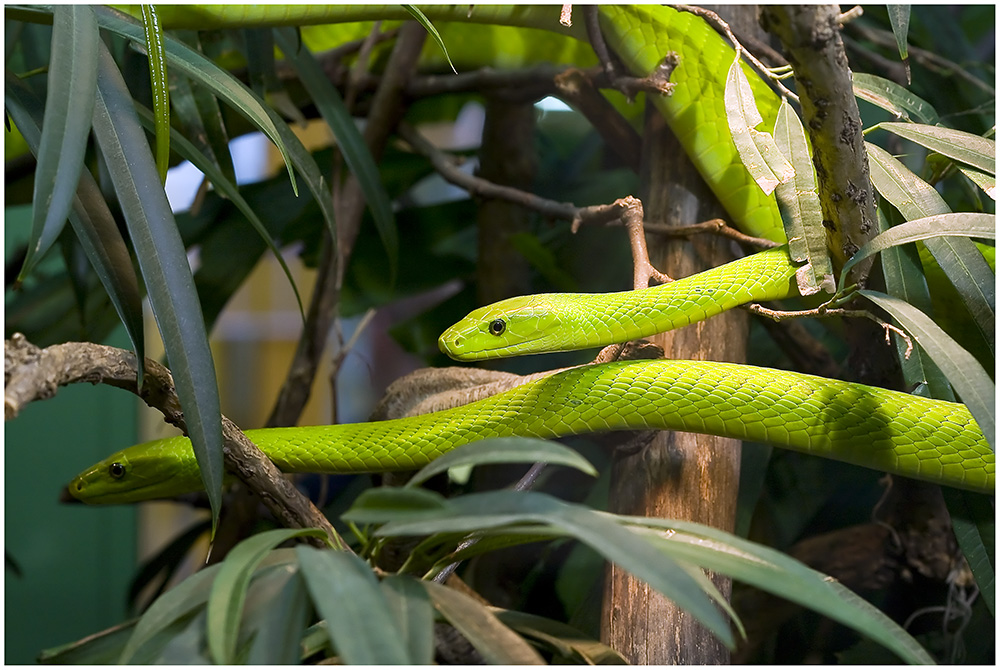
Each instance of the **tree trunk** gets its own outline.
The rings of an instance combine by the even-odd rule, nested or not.
[[[609,505],[615,513],[690,520],[730,531],[734,530],[742,443],[738,440],[685,433],[662,432],[640,453],[617,456],[613,465]],[[685,612],[644,583],[611,564],[606,575],[601,638],[635,664],[723,664],[731,659],[726,647]],[[642,164],[644,220],[684,225],[726,215],[697,172],[658,112],[647,113]],[[709,320],[653,338],[669,358],[745,362],[748,322],[745,312],[732,310]],[[729,242],[719,236],[703,236],[687,241],[653,238],[648,241],[651,263],[673,277],[687,276],[733,259]],[[728,599],[732,580],[712,574],[713,582]],[[755,15],[752,6],[747,13],[752,21]]]

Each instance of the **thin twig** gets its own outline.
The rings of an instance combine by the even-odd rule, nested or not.
[[[772,310],[755,303],[750,303],[744,307],[756,315],[766,317],[777,322],[794,318],[815,318],[842,317],[865,318],[878,324],[885,332],[886,343],[891,344],[890,332],[895,333],[905,341],[907,346],[903,356],[908,359],[913,349],[913,343],[910,337],[901,329],[886,322],[868,311],[839,308],[826,308],[822,305],[816,309],[790,311]]]
[[[722,19],[716,13],[701,7],[686,5],[671,5],[677,10],[691,13],[703,18],[715,29],[727,37],[739,55],[745,57],[747,61],[765,77],[771,80],[782,96],[798,102],[799,98],[766,66],[741,44],[726,21]]]
[[[730,226],[723,219],[718,218],[686,226],[673,226],[666,224],[648,221],[643,224],[647,233],[659,234],[680,237],[689,237],[700,234],[711,233],[720,235],[748,245],[763,249],[774,248],[781,245],[769,239],[749,236]]]

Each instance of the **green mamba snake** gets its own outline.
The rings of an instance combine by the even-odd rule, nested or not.
[[[418,468],[455,446],[492,436],[519,435],[549,438],[598,431],[657,428],[701,432],[760,441],[928,481],[993,494],[996,459],[966,406],[876,388],[790,372],[723,363],[662,360],[605,364],[571,369],[466,406],[424,416],[373,423],[247,431],[248,435],[286,472],[367,472]],[[795,294],[795,268],[784,249],[774,249],[654,289],[596,296],[556,295],[517,298],[475,311],[440,337],[443,352],[464,360],[600,346],[680,327],[746,302],[772,300]],[[682,62],[672,76],[674,95],[654,100],[705,179],[744,232],[780,241],[783,235],[774,199],[763,195],[739,161],[728,130],[722,100],[726,70],[734,50],[698,17],[664,7],[601,6],[601,25],[610,44],[634,74],[646,75],[670,49],[679,53]],[[87,503],[124,503],[172,496],[202,488],[201,477],[188,439],[180,437],[154,441],[128,448],[91,467],[71,482],[68,493]],[[398,17],[400,7],[292,7],[268,6],[164,7],[161,16],[164,27],[322,23]],[[474,7],[472,21],[546,28],[578,38],[583,34],[579,21],[572,29],[558,28],[556,7]],[[778,98],[755,76],[749,77],[767,128],[772,127]],[[467,7],[424,7],[432,21],[465,20]]]
[[[991,494],[994,488],[994,455],[965,405],[813,376],[750,366],[710,362],[661,360],[614,363],[574,368],[468,405],[428,415],[373,423],[252,430],[246,433],[283,471],[339,473],[418,469],[454,447],[485,438],[515,435],[547,438],[601,431],[643,429],[672,429],[756,440],[919,479]],[[795,268],[781,247],[652,289],[605,295],[546,295],[516,298],[475,311],[441,336],[441,348],[455,358],[483,358],[544,350],[590,347],[683,326],[744,302],[784,297],[793,293]],[[87,503],[126,503],[196,491],[203,485],[188,438],[178,437],[144,443],[118,452],[79,475],[69,486],[70,495]]]

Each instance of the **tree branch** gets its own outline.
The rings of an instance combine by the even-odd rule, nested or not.
[[[40,349],[32,344],[21,334],[16,334],[5,342],[5,420],[15,419],[23,407],[34,401],[53,397],[60,386],[83,382],[100,383],[123,389],[139,396],[146,404],[162,413],[166,422],[186,431],[185,421],[169,370],[155,361],[146,358],[144,384],[141,392],[136,385],[136,360],[132,353],[118,348],[83,342],[63,343]],[[322,528],[336,547],[347,551],[347,546],[323,515],[294,487],[268,458],[227,417],[222,417],[224,463],[227,469],[238,477],[257,496],[283,526],[295,528]]]

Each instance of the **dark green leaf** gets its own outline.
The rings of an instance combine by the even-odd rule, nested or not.
[[[538,641],[550,647],[563,657],[560,661],[564,663],[595,665],[624,665],[629,663],[620,654],[610,647],[589,638],[573,627],[555,620],[519,611],[490,608],[500,621],[522,635]]]
[[[489,664],[512,665],[542,665],[544,661],[535,649],[498,619],[489,608],[464,594],[434,582],[420,582],[427,590],[431,600],[440,613],[470,642]]]
[[[423,468],[408,481],[406,487],[413,487],[452,467],[504,463],[530,463],[541,462],[572,467],[593,476],[598,474],[595,468],[577,452],[556,442],[531,438],[513,437],[488,439],[459,447],[441,456]]]
[[[900,57],[905,63],[908,59],[907,39],[910,14],[910,5],[887,5],[890,23],[897,45]],[[909,70],[907,66],[907,73],[909,79]]]
[[[207,607],[207,637],[209,650],[214,662],[221,664],[233,664],[236,660],[236,645],[246,592],[254,572],[260,563],[274,547],[292,538],[305,536],[325,537],[325,533],[318,529],[276,529],[255,535],[241,542],[232,549],[222,564],[220,572],[213,583]]]
[[[996,154],[996,145],[994,141],[977,135],[939,126],[896,122],[883,122],[877,126],[932,150],[995,176]]]
[[[300,642],[312,609],[309,599],[308,591],[295,563],[274,567],[268,574],[261,574],[255,579],[244,607],[246,614],[244,627],[252,632],[253,638],[246,662],[251,665],[296,665],[300,659]]]
[[[404,9],[411,14],[412,17],[421,24],[436,43],[443,53],[449,65],[454,73],[458,73],[449,55],[445,44],[440,34],[423,12],[416,5],[403,5]]]
[[[132,579],[129,586],[128,600],[134,607],[140,593],[150,586],[154,579],[162,573],[162,577],[152,599],[159,597],[164,591],[171,578],[191,549],[195,542],[211,529],[210,519],[193,524],[188,530],[174,538],[163,548],[142,564],[139,570]]]
[[[406,645],[410,662],[419,665],[430,665],[434,659],[433,609],[427,593],[419,581],[409,576],[401,575],[389,575],[382,580],[381,588],[386,598]]]
[[[848,270],[866,257],[892,246],[914,242],[940,236],[974,237],[988,239],[996,239],[995,216],[990,214],[974,213],[952,213],[931,216],[909,221],[893,227],[877,236],[861,247],[844,266],[838,291],[843,291],[843,286]]]
[[[893,81],[874,75],[862,73],[852,73],[854,92],[856,96],[892,113],[899,118],[908,120],[911,113],[917,122],[933,125],[938,123],[939,118],[935,109],[927,102]]]
[[[111,212],[96,182],[90,173],[84,169],[81,173],[69,219],[78,239],[120,318],[132,343],[137,362],[137,386],[142,387],[144,368],[143,318],[140,289],[128,249]],[[6,106],[32,152],[37,152],[41,134],[37,122],[41,117],[41,104],[28,89],[8,71],[5,78]]]
[[[19,275],[19,280],[26,276],[61,234],[73,203],[83,166],[86,146],[90,131],[95,92],[99,35],[93,9],[83,5],[65,5],[54,8],[52,44],[48,88],[40,141],[36,150],[37,166],[35,171],[31,235],[24,264]]]
[[[973,169],[964,167],[959,167],[960,171],[969,179],[983,190],[994,202],[997,198],[996,189],[996,182],[995,177]]]
[[[980,494],[944,487],[942,489],[952,522],[954,533],[972,571],[984,600],[991,614],[995,614],[995,513],[989,498]]]
[[[390,275],[395,278],[398,261],[398,237],[390,199],[384,189],[378,168],[365,142],[337,90],[330,82],[317,61],[304,45],[298,46],[287,29],[275,29],[276,43],[298,74],[303,85],[309,93],[321,115],[331,129],[347,164],[362,190],[389,259]]]
[[[996,403],[994,383],[972,355],[960,346],[927,316],[915,308],[896,298],[876,291],[864,290],[858,292],[889,312],[927,353],[946,376],[979,425],[991,448],[995,451],[995,411]]]
[[[932,661],[929,656],[912,637],[883,613],[828,576],[811,569],[781,552],[740,538],[720,530],[692,522],[625,516],[616,518],[621,522],[645,529],[646,537],[674,559],[690,562],[703,568],[727,575],[815,610],[857,630],[893,650],[908,662],[927,663]]]
[[[110,53],[102,44],[99,61],[98,95],[94,113],[94,129],[127,223],[145,283],[149,300],[161,334],[184,415],[187,432],[190,436],[213,512],[213,520],[217,521],[221,502],[223,471],[221,417],[214,365],[187,256],[164,191],[159,181],[153,159],[124,81]]]
[[[302,573],[317,610],[327,623],[327,633],[342,662],[346,664],[380,665],[385,664],[404,664],[416,662],[409,658],[394,617],[376,579],[367,564],[352,553],[316,549],[308,546],[296,547]]]
[[[172,91],[171,100],[175,120],[183,130],[183,136],[187,139],[205,155],[229,182],[236,184],[235,169],[229,147],[229,140],[217,99],[210,92],[201,87],[192,87],[190,81],[186,76],[172,74],[170,78]]]
[[[133,661],[137,652],[156,635],[182,617],[192,612],[207,601],[211,584],[221,566],[215,565],[199,571],[168,591],[162,596],[153,602],[137,623],[133,632],[118,661],[121,665]]]
[[[379,529],[377,534],[385,536],[469,532],[512,525],[535,524],[550,532],[557,532],[576,538],[665,595],[694,616],[726,644],[733,645],[733,636],[728,624],[698,584],[679,566],[667,560],[642,538],[618,525],[613,521],[584,507],[568,504],[540,493],[503,491],[469,495],[446,501],[436,509],[429,506],[420,512],[408,510],[399,505],[394,508],[388,502],[394,493],[387,490],[380,494],[382,504],[380,510],[366,504],[356,516],[353,508],[342,517],[349,520],[390,521]],[[416,490],[406,490],[411,495]]]
[[[149,65],[153,106],[155,117],[156,163],[162,184],[165,183],[170,159],[170,117],[169,90],[163,42],[164,36],[158,17],[156,9],[153,5],[143,4],[141,8]]]
[[[301,317],[305,319],[301,298],[291,272],[280,251],[264,225],[241,194],[235,183],[227,179],[221,169],[182,135],[171,128],[174,149],[178,154],[202,171],[212,184],[226,197],[231,200],[247,219],[258,234],[267,244],[288,279],[296,298]],[[149,110],[137,104],[136,107],[142,121],[148,127],[153,119]]]
[[[201,54],[168,35],[165,39],[165,52],[168,62],[230,104],[273,141],[284,158],[293,188],[297,190],[292,164],[283,141],[274,122],[263,104],[244,84]],[[139,43],[145,45],[145,36],[141,26],[130,17],[112,8],[100,7],[95,9],[101,27]]]

